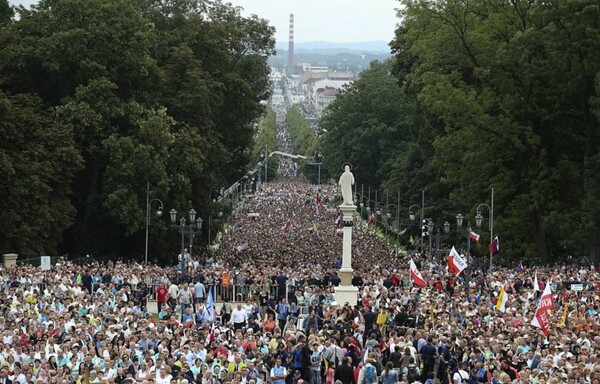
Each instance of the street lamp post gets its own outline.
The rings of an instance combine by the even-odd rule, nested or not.
[[[420,212],[420,219],[421,225],[425,224],[424,218],[425,200],[424,189],[422,192],[422,201],[421,205],[415,204],[411,205],[409,208],[409,219],[412,221],[416,220],[415,219],[415,215],[411,212],[412,208],[416,207],[419,208]],[[423,235],[422,233],[421,240],[421,255],[423,254],[424,250],[424,242]]]
[[[433,259],[432,246],[432,237],[434,226],[432,219],[429,219],[427,225],[428,229],[429,247],[429,254],[432,259]]]
[[[475,218],[476,222],[476,226],[478,229],[481,228],[483,217],[480,210],[481,207],[485,207],[488,209],[489,217],[490,244],[492,243],[494,238],[493,229],[494,231],[494,190],[492,187],[491,192],[491,206],[484,203],[478,205],[477,209],[477,213]],[[489,253],[489,268],[491,272],[493,258],[493,253],[491,250]]]
[[[145,239],[145,265],[148,265],[148,242],[149,236],[150,214],[151,204],[155,202],[159,203],[156,213],[159,218],[162,214],[162,211],[164,208],[163,202],[157,198],[150,200],[150,193],[149,189],[151,184],[147,181],[146,202],[146,216]]]
[[[375,201],[371,199],[367,199],[365,202],[366,209],[368,218],[369,221],[371,218],[371,212],[372,210],[371,205],[376,203],[375,202]]]
[[[467,251],[466,255],[467,261],[470,265],[470,253],[471,239],[470,235],[471,229],[470,221],[469,223],[468,221],[466,231],[465,229],[467,240]],[[462,230],[462,225],[464,220],[464,216],[463,215],[459,213],[456,217],[457,221],[457,227]]]
[[[262,152],[262,155],[264,159],[265,176],[264,181],[266,184],[267,180],[268,162],[269,155],[268,151],[268,147],[265,146],[265,148]]]
[[[317,183],[319,194],[320,192],[320,186],[321,172],[321,168],[323,157],[321,152],[319,151],[318,150],[315,154],[315,159],[316,163],[318,166],[318,183]]]
[[[354,202],[356,206],[360,208],[360,215],[362,221],[364,218],[364,203],[363,199],[364,199],[363,195],[361,193],[355,192],[354,198]]]
[[[398,194],[396,210],[396,220],[397,224],[396,237],[396,244],[398,247],[399,243],[400,223],[399,212],[400,214],[400,190],[398,190]]]
[[[396,213],[396,219],[398,223],[398,228],[396,231],[396,242],[398,245],[399,235],[398,236],[399,228],[399,213],[398,206],[395,204],[387,204],[384,208],[386,220],[386,238],[387,240],[388,229],[390,220],[392,216],[393,215],[389,212],[391,208],[395,209]]]
[[[442,242],[440,231],[441,228],[438,226],[436,234],[436,253],[439,255],[440,250],[441,246],[441,240]],[[444,234],[445,234],[444,240],[447,239],[448,234],[450,230],[450,223],[446,221],[443,225]]]
[[[185,247],[185,235],[188,235],[190,242],[190,255],[193,255],[193,245],[195,232],[201,231],[203,220],[200,218],[196,219],[196,211],[192,208],[189,212],[189,218],[190,222],[188,225],[185,217],[181,217],[179,220],[179,224],[177,224],[177,212],[174,208],[170,211],[171,227],[177,229],[181,234],[181,266],[182,276],[185,276],[186,270],[186,256],[184,251]]]

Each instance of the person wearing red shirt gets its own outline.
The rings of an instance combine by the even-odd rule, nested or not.
[[[161,306],[166,303],[167,299],[168,291],[164,284],[160,284],[156,291],[157,303],[159,309],[163,307]]]

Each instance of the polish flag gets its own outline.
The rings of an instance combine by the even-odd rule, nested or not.
[[[284,225],[283,227],[282,225],[282,230],[288,230],[289,226],[290,228],[291,223],[291,219],[288,219]]]
[[[422,288],[427,286],[427,283],[426,283],[416,265],[412,259],[410,259],[410,263],[409,263],[411,275],[411,280],[412,278],[413,283]]]
[[[340,214],[335,221],[336,228],[337,227],[342,227],[343,225],[342,214]]]
[[[473,231],[470,231],[469,233],[469,237],[474,241],[478,243],[479,241],[480,235],[479,235]]]
[[[549,332],[549,316],[548,311],[554,309],[554,303],[552,293],[550,288],[550,284],[546,284],[544,290],[540,299],[534,316],[532,320],[531,325],[541,329],[545,336],[548,336]]]
[[[468,265],[465,259],[459,255],[454,246],[453,246],[448,259],[448,271],[456,276],[458,276]]]

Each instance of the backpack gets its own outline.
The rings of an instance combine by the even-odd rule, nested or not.
[[[416,381],[418,381],[418,375],[416,366],[411,364],[407,368],[407,380],[409,384],[411,384]]]
[[[376,368],[372,365],[368,365],[363,368],[365,369],[364,382],[366,384],[374,384],[377,382],[376,373]]]

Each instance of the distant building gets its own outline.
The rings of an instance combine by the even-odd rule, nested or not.
[[[302,71],[304,73],[308,72],[317,73],[325,73],[329,72],[329,68],[326,66],[314,66],[309,63],[301,63]]]
[[[270,80],[274,83],[275,83],[281,80],[283,77],[282,73],[274,67],[271,67],[270,70],[270,76],[269,74]]]
[[[314,93],[314,97],[315,107],[318,116],[321,116],[326,107],[330,105],[336,98],[339,90],[329,87],[325,88],[321,88],[317,89]]]

